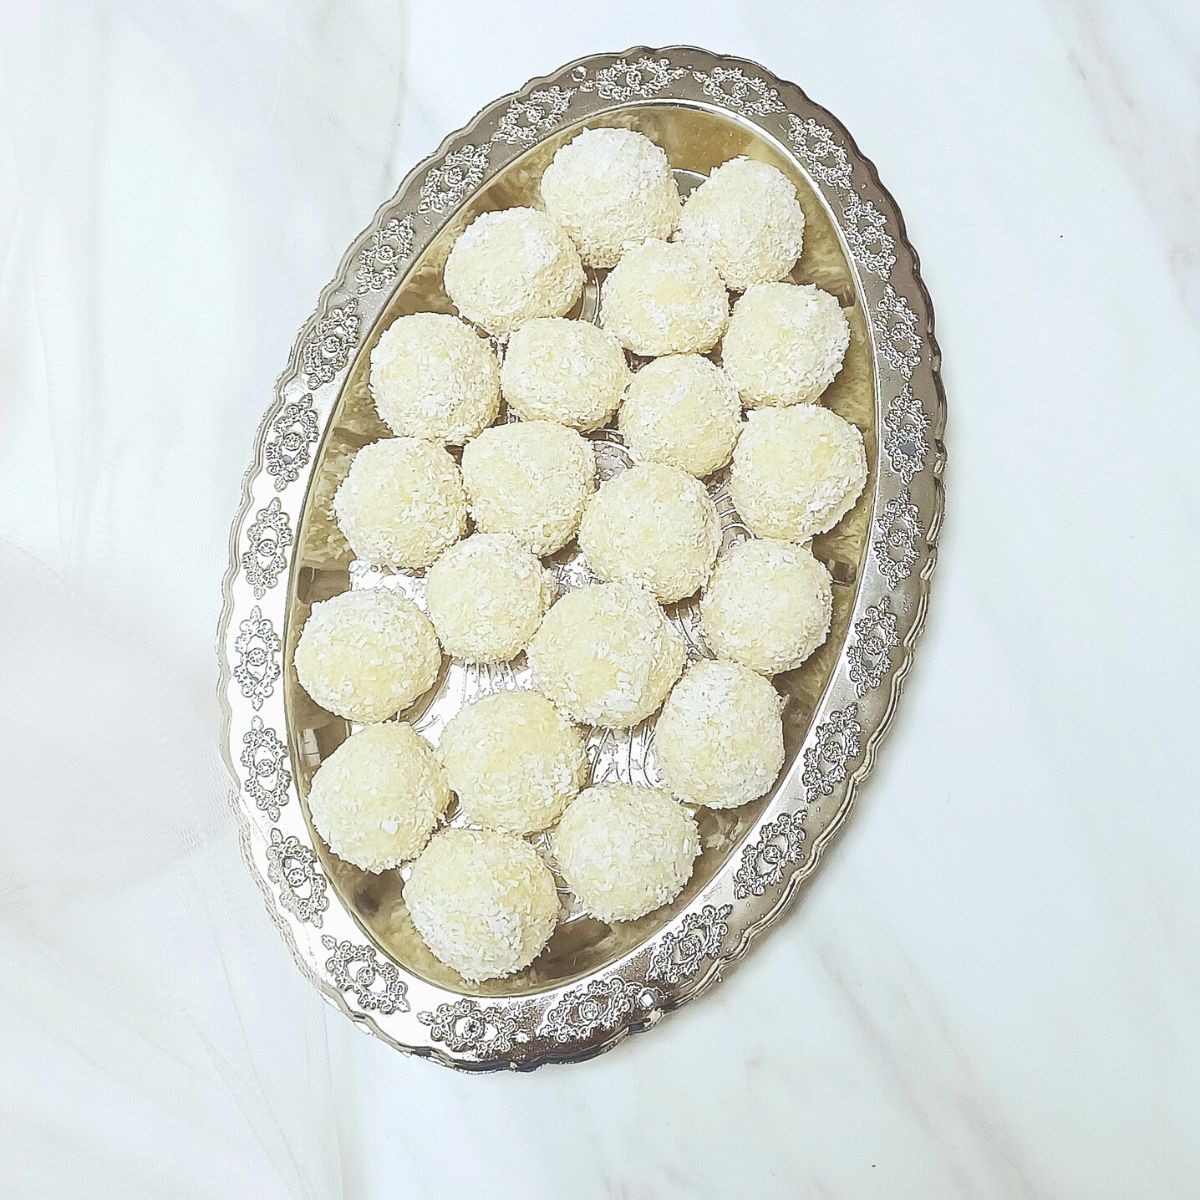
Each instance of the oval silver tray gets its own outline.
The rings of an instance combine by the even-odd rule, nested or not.
[[[844,819],[890,722],[924,617],[942,511],[944,402],[929,301],[898,208],[836,118],[758,65],[686,47],[587,57],[494,102],[411,172],[348,251],[297,338],[259,431],[232,536],[219,641],[225,753],[246,860],[299,967],[347,1016],[397,1048],[469,1070],[530,1067],[591,1057],[707,990],[786,909]],[[432,958],[416,935],[403,904],[403,872],[369,875],[333,857],[311,826],[305,798],[314,769],[348,735],[349,725],[314,706],[295,681],[290,652],[312,602],[352,586],[397,586],[420,599],[420,578],[390,576],[354,562],[329,513],[329,501],[356,447],[387,433],[372,410],[366,384],[369,351],[383,328],[405,311],[450,310],[439,280],[453,238],[480,211],[533,201],[542,170],[556,148],[586,124],[637,127],[665,148],[685,188],[724,160],[743,153],[775,164],[795,182],[807,217],[805,252],[794,276],[837,294],[851,323],[852,339],[844,369],[821,401],[863,429],[870,467],[870,485],[846,520],[813,546],[836,580],[833,630],[827,643],[804,667],[776,679],[785,699],[786,768],[768,798],[723,814],[700,810],[703,850],[694,878],[677,902],[637,922],[609,926],[572,911],[532,967],[513,978],[472,986]],[[446,717],[475,695],[520,682],[521,662],[494,669],[448,666],[430,697],[405,716],[435,740]],[[593,777],[655,782],[652,722],[628,733],[592,735]],[[601,471],[620,466],[620,439],[609,430],[595,438]],[[690,604],[670,613],[696,654],[704,652]],[[563,590],[587,576],[583,564],[565,554],[554,565]],[[742,535],[720,480],[712,484],[730,539]],[[580,313],[593,316],[603,272],[590,276]]]

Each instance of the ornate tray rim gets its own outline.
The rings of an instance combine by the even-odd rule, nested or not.
[[[943,515],[946,407],[931,304],[900,210],[853,139],[833,114],[756,63],[687,46],[639,47],[621,53],[585,56],[490,103],[412,169],[348,250],[297,337],[257,434],[231,533],[217,643],[222,748],[243,857],[297,965],[327,999],[363,1028],[396,1048],[461,1070],[532,1069],[548,1062],[581,1061],[601,1053],[708,990],[787,909],[844,822],[892,721],[925,617]],[[369,943],[323,878],[295,825],[286,838],[277,822],[294,792],[286,744],[263,721],[262,708],[287,733],[278,681],[290,569],[286,547],[301,513],[318,443],[361,339],[418,253],[413,236],[431,239],[471,192],[498,169],[489,160],[494,145],[510,160],[559,128],[628,105],[664,102],[721,109],[778,142],[804,170],[834,219],[869,319],[876,384],[877,448],[871,519],[876,536],[864,561],[846,642],[792,768],[754,830],[699,895],[649,942],[592,975],[526,998],[458,996],[412,975]],[[299,423],[309,440],[302,446],[283,437]],[[280,612],[279,630],[262,608]]]

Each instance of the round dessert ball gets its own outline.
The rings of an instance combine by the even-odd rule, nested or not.
[[[627,784],[599,784],[586,789],[567,807],[554,836],[554,853],[565,881],[589,912],[604,922],[635,920],[675,899],[689,879],[700,848],[699,830],[692,815],[663,790]]]
[[[357,557],[374,564],[405,570],[426,567],[466,531],[466,499],[459,467],[443,446],[414,437],[396,437],[371,443],[358,450],[347,476],[334,496],[333,507],[339,526]]]
[[[703,484],[679,468],[659,463],[648,463],[632,467],[603,482],[586,508],[579,530],[579,544],[593,573],[603,580],[640,581],[649,587],[663,604],[694,594],[707,580],[722,540],[718,513]]]
[[[574,536],[587,501],[595,487],[595,457],[589,442],[576,432],[558,424],[540,420],[511,423],[487,429],[464,449],[462,460],[463,476],[475,525],[482,532],[508,532],[539,556],[550,555]]]
[[[752,670],[736,662],[701,660],[686,671],[665,703],[655,727],[654,745],[668,789],[683,802],[719,809],[736,807],[762,797],[773,785],[783,764],[782,699],[768,681]]]
[[[625,128],[586,129],[557,151],[541,180],[542,198],[548,212],[569,233],[585,263],[598,267],[614,267],[626,245],[650,238],[666,239],[675,229],[680,213],[680,195],[665,152],[643,135]]]
[[[494,354],[487,342],[461,320],[445,314],[417,313],[398,318],[382,335],[370,355],[370,391],[380,416],[394,434],[460,445],[494,421],[499,411],[499,368]]]
[[[525,834],[544,829],[556,821],[567,803],[577,794],[587,776],[588,765],[581,733],[540,693],[528,691],[503,691],[478,699],[457,713],[446,726],[437,751],[467,821],[508,833]]]
[[[531,321],[515,332],[509,340],[501,370],[501,381],[504,398],[511,410],[527,420],[547,419],[581,430],[593,430],[605,424],[618,407],[629,373],[623,349],[612,335],[588,322],[558,318],[544,318]]]
[[[651,594],[634,583],[603,583],[570,591],[552,606],[526,651],[536,685],[574,721],[608,727],[634,726],[657,709],[682,671],[686,650]]]
[[[738,390],[747,409],[769,405],[792,405],[816,401],[841,369],[850,338],[849,325],[836,298],[814,286],[777,282],[752,285],[735,304],[722,347],[722,360],[725,371]]]
[[[452,657],[466,662],[493,663],[508,661],[522,651],[539,625],[552,597],[552,587],[540,560],[509,534],[476,533],[449,548],[428,572],[426,596],[429,614],[443,648]]]
[[[584,273],[575,247],[564,231],[543,213],[525,206],[480,214],[454,243],[444,268],[444,286],[449,297],[463,316],[494,335],[508,334],[532,318],[563,316],[581,298]]]
[[[364,723],[382,722],[408,707],[434,684],[441,666],[441,654],[434,629],[424,614],[408,599],[388,588],[350,591],[314,604],[296,645],[294,663],[300,683],[319,706],[347,720]]]
[[[718,657],[736,662],[766,676],[799,667],[825,640],[830,630],[832,614],[832,581],[827,569],[807,548],[792,543],[764,538],[744,541],[731,548],[718,562],[700,605],[702,630],[709,647]]]
[[[362,869],[378,873],[418,856],[448,805],[451,793],[445,775],[428,743],[405,722],[390,722],[365,727],[346,740],[322,763],[313,776],[308,801],[314,826],[338,857]]]
[[[508,976],[528,966],[545,946],[557,923],[560,907],[553,876],[532,846],[517,836],[493,831],[450,828],[437,833],[414,864],[403,895],[415,927],[433,955],[471,982]]]
[[[749,529],[760,536],[803,541],[833,528],[851,508],[866,485],[868,469],[861,431],[831,411],[815,404],[786,408],[771,408],[750,413],[734,453],[730,485],[732,501]]]
[[[703,255],[688,246],[651,239],[627,251],[605,281],[601,302],[601,323],[628,349],[644,357],[707,351],[715,345],[726,328],[729,316],[728,294],[716,270]]]
[[[722,164],[689,196],[681,214],[677,240],[706,254],[730,289],[742,292],[753,284],[782,280],[794,267],[802,251],[805,218],[794,187],[781,171],[767,164],[739,157]]]
[[[630,451],[641,460],[668,463],[700,479],[727,464],[741,428],[741,403],[737,392],[721,370],[703,356],[688,354],[657,358],[635,373],[627,386],[619,417],[619,428]]]

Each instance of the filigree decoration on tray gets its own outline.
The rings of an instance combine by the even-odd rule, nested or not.
[[[700,83],[705,94],[733,110],[751,116],[763,116],[784,111],[784,106],[777,91],[770,87],[762,78],[747,76],[740,68],[717,65],[707,72],[693,70],[693,77]]]
[[[786,869],[800,862],[807,833],[803,826],[808,811],[803,808],[796,812],[785,812],[763,826],[758,839],[743,849],[741,862],[734,876],[734,898],[743,899],[749,896],[761,896],[769,888],[782,882]]]
[[[844,709],[832,712],[828,720],[817,727],[815,744],[804,751],[804,768],[801,778],[809,804],[832,794],[834,787],[845,780],[849,766],[859,755],[862,729],[858,719],[858,706],[853,702]]]
[[[267,473],[274,478],[275,490],[280,491],[298,478],[301,471],[308,463],[311,455],[311,445],[317,441],[319,434],[318,416],[312,407],[312,393],[304,393],[299,400],[285,403],[271,425],[271,436],[264,446],[264,462]]]
[[[248,617],[239,623],[239,632],[234,642],[234,649],[238,656],[238,661],[233,670],[233,676],[244,698],[250,701],[256,711],[260,709],[265,700],[270,697],[281,674],[279,659],[281,644],[270,619],[263,616],[260,608],[256,605],[252,609]]]
[[[431,169],[421,187],[421,198],[418,210],[429,222],[431,213],[444,213],[457,204],[482,181],[489,159],[489,143],[479,145],[467,144],[447,154],[441,165]]]
[[[852,255],[866,270],[885,280],[889,278],[896,261],[894,240],[886,231],[886,221],[883,215],[872,202],[863,200],[856,192],[850,191],[848,201],[842,210],[844,221],[843,230]]]
[[[922,403],[914,394],[909,383],[890,403],[884,421],[885,429],[884,446],[893,470],[906,484],[910,483],[914,475],[923,469],[930,450],[928,437],[929,421]]]
[[[668,984],[677,984],[695,975],[705,960],[716,958],[728,933],[728,920],[733,908],[728,904],[717,906],[707,903],[700,911],[686,913],[679,929],[662,937],[652,952],[647,970],[647,978],[661,980]]]
[[[271,841],[266,850],[269,880],[279,885],[280,903],[299,920],[320,928],[323,922],[323,914],[329,907],[326,878],[319,869],[315,852],[293,835],[285,837],[279,829],[273,828],[270,832]]]
[[[260,716],[255,716],[248,731],[243,736],[243,748],[238,760],[248,773],[244,783],[246,793],[259,809],[273,822],[278,820],[281,808],[287,803],[292,779],[291,771],[285,765],[288,755],[286,746],[273,729],[265,726]]]
[[[658,94],[676,80],[686,74],[686,68],[673,68],[667,59],[654,59],[642,57],[631,63],[622,57],[609,66],[596,71],[592,79],[588,79],[585,67],[576,68],[573,78],[579,81],[579,90],[583,92],[595,91],[603,98],[623,102],[635,98],[649,98]]]
[[[242,568],[257,598],[261,599],[269,588],[274,587],[287,564],[286,550],[292,543],[293,538],[288,515],[282,510],[279,497],[274,497],[268,505],[259,511],[247,531],[248,549],[242,556]]]
[[[340,941],[326,934],[321,939],[323,946],[331,953],[324,966],[339,989],[353,994],[363,1009],[386,1015],[408,1011],[407,984],[401,979],[398,967],[390,961],[380,959],[377,949],[368,945],[355,945],[344,939]]]
[[[518,99],[511,102],[491,140],[526,146],[536,142],[558,123],[569,105],[574,93],[573,89],[566,90],[556,87],[534,91],[528,99]]]
[[[302,362],[308,388],[315,388],[332,381],[335,375],[347,366],[351,353],[358,342],[360,323],[357,299],[351,298],[331,308],[328,313],[317,321],[304,347]]]
[[[583,987],[567,992],[558,1003],[546,1012],[544,1033],[561,1044],[589,1036],[599,1030],[612,1030],[629,1015],[639,1011],[648,1012],[658,1002],[658,992],[640,982],[616,976],[593,978]]]
[[[875,522],[879,535],[871,544],[878,569],[891,589],[909,577],[917,559],[917,544],[922,534],[919,512],[906,487],[902,494],[887,501]]]
[[[469,1052],[480,1056],[501,1055],[511,1052],[516,1044],[528,1040],[528,1034],[519,1027],[517,1018],[511,1011],[499,1006],[482,1006],[467,998],[462,998],[452,1003],[442,1003],[434,1012],[422,1011],[417,1014],[419,1022],[429,1027],[432,1039],[445,1045],[450,1050],[461,1053]]]
[[[891,652],[899,643],[896,614],[891,610],[889,597],[885,594],[876,604],[868,607],[863,616],[856,621],[853,627],[856,640],[847,650],[849,676],[860,699],[870,690],[878,688],[891,666]]]
[[[382,289],[397,277],[402,263],[410,257],[414,244],[414,226],[411,214],[407,214],[402,218],[392,217],[378,229],[374,231],[360,255],[356,276],[360,293]]]
[[[798,157],[814,178],[822,183],[847,190],[851,188],[852,170],[846,151],[836,140],[828,128],[811,117],[802,119],[791,113],[788,118],[788,134],[789,140]]]
[[[653,750],[654,726],[647,721],[630,728],[595,728],[588,739],[587,752],[591,765],[591,782],[595,784],[610,782],[630,783],[643,786],[661,788],[664,782],[657,757]]]
[[[904,296],[899,294],[888,284],[873,316],[873,324],[877,334],[880,351],[888,363],[906,380],[910,380],[920,361],[921,339],[917,333],[917,316]]]

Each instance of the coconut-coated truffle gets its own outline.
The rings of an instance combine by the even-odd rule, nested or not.
[[[408,599],[388,588],[350,591],[314,604],[296,645],[294,663],[300,683],[319,706],[350,721],[369,723],[383,721],[409,706],[435,683],[442,662],[435,631],[426,616]]]
[[[550,421],[524,421],[488,428],[464,449],[462,460],[463,476],[475,525],[482,532],[509,532],[540,557],[553,553],[574,536],[587,501],[595,487],[595,457],[589,442],[575,431]]]
[[[627,251],[605,281],[601,302],[601,323],[628,349],[644,357],[707,351],[715,345],[726,328],[729,316],[728,294],[716,270],[702,254],[688,246],[651,239]]]
[[[668,463],[700,479],[727,465],[741,427],[741,405],[737,391],[718,367],[700,355],[686,354],[657,358],[635,373],[628,384],[619,416],[619,429],[629,450],[641,460]]]
[[[502,394],[510,409],[527,420],[547,419],[584,431],[602,427],[617,409],[629,374],[623,348],[611,334],[588,322],[558,318],[541,318],[528,322],[510,337],[501,371]]]
[[[654,745],[666,784],[673,795],[687,803],[720,809],[739,806],[763,796],[775,782],[783,763],[782,699],[770,682],[742,664],[704,659],[688,668],[666,701],[656,723]]]
[[[308,800],[312,821],[335,855],[366,871],[381,872],[419,855],[449,803],[450,791],[444,772],[428,743],[404,721],[366,726],[346,740],[320,765],[312,779]]]
[[[554,823],[582,786],[589,770],[582,735],[545,696],[533,691],[503,691],[480,698],[458,712],[448,723],[439,742],[438,754],[467,821],[513,834],[533,833]]]
[[[642,134],[625,128],[586,129],[557,151],[541,180],[542,199],[550,215],[571,235],[585,264],[600,267],[615,266],[627,244],[651,238],[667,239],[675,229],[680,213],[680,195],[665,152]]]
[[[682,671],[686,650],[651,594],[639,585],[625,583],[603,583],[571,591],[552,606],[527,650],[535,684],[576,722],[611,727],[635,725],[657,709]]]
[[[734,505],[749,529],[760,536],[803,541],[833,528],[851,508],[866,485],[868,469],[862,434],[856,427],[828,409],[814,404],[785,408],[769,408],[750,413],[734,453],[730,487]]]
[[[827,639],[832,619],[832,581],[827,569],[807,548],[787,542],[764,538],[742,541],[720,557],[701,602],[701,626],[707,644],[719,658],[735,661],[766,676],[798,667]]]
[[[417,313],[398,318],[381,336],[370,356],[370,390],[380,416],[394,434],[460,445],[494,421],[499,411],[499,367],[490,345],[461,320],[445,314]]]
[[[428,571],[426,597],[430,619],[447,654],[464,662],[502,663],[518,655],[536,631],[552,597],[552,585],[539,559],[509,534],[476,533],[449,548]]]
[[[627,784],[599,784],[586,789],[568,807],[553,836],[555,856],[565,881],[589,912],[604,922],[632,921],[676,899],[690,877],[701,846],[695,818],[664,790]]]
[[[471,982],[508,976],[528,966],[545,946],[557,923],[560,907],[553,876],[532,846],[517,836],[493,831],[450,828],[437,833],[414,864],[403,895],[415,927],[433,955]]]
[[[791,405],[816,401],[841,369],[850,338],[849,324],[836,298],[814,286],[775,282],[752,285],[735,304],[722,347],[722,360],[725,371],[738,390],[747,409],[768,405]]]
[[[466,527],[466,500],[459,468],[444,446],[413,437],[396,437],[371,443],[358,450],[347,476],[335,494],[333,506],[339,526],[357,557],[374,564],[405,570],[428,566],[451,544],[463,535]]]
[[[664,604],[693,594],[707,580],[721,542],[721,528],[718,513],[703,484],[679,468],[659,463],[648,463],[632,467],[603,482],[586,508],[579,530],[579,544],[593,573],[604,581],[623,580],[645,583]]]
[[[523,206],[480,214],[456,240],[444,267],[444,288],[461,315],[494,335],[508,334],[533,318],[563,316],[579,301],[583,285],[583,270],[576,249],[564,231],[542,212]]]
[[[676,239],[699,250],[709,258],[730,290],[743,291],[754,284],[782,280],[792,270],[802,251],[805,220],[794,186],[780,170],[767,164],[739,157],[720,165],[691,194],[683,207]]]

